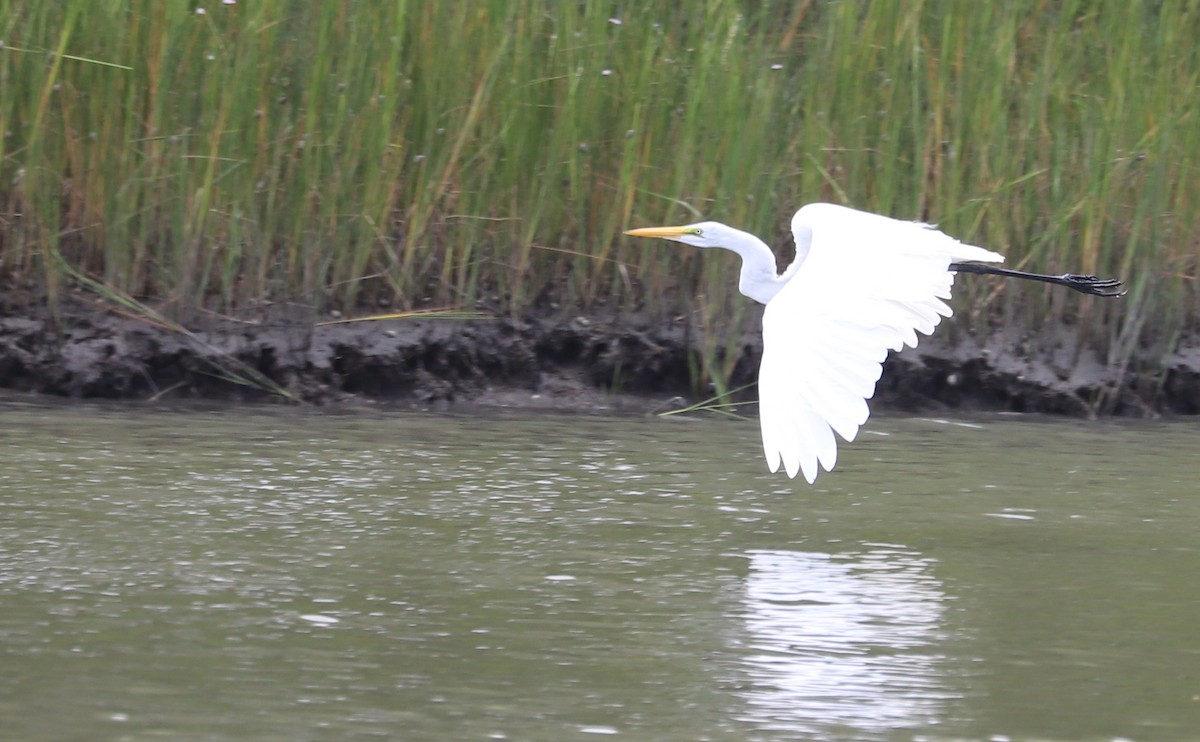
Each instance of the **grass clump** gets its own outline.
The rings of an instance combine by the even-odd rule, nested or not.
[[[1014,268],[1122,275],[1131,289],[1123,302],[1101,302],[1047,289],[962,280],[959,297],[979,330],[1004,326],[1070,343],[1115,364],[1153,366],[1199,325],[1196,276],[1200,205],[1196,163],[1200,148],[1200,11],[1194,3],[1058,2],[962,3],[704,2],[667,4],[488,0],[469,3],[101,2],[0,2],[0,281],[37,285],[55,302],[70,268],[181,320],[201,308],[237,314],[270,302],[295,301],[323,311],[453,305],[523,314],[540,302],[684,314],[705,338],[697,374],[721,382],[731,371],[746,303],[736,292],[736,260],[628,241],[619,235],[628,225],[714,218],[757,232],[783,248],[789,216],[802,202],[831,200],[900,217],[935,221],[955,236],[1005,252]]]

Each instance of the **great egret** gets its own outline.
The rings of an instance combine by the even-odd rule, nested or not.
[[[771,248],[752,234],[712,221],[679,226],[632,229],[627,235],[670,239],[700,248],[722,247],[742,257],[739,291],[766,306],[763,318],[763,350],[759,374],[759,409],[764,453],[772,473],[782,465],[790,478],[802,471],[807,482],[814,483],[820,467],[829,472],[837,462],[835,432],[850,443],[870,415],[866,400],[872,398],[888,351],[917,346],[917,331],[929,336],[942,319],[953,314],[948,304],[955,272],[985,273],[1049,282],[1098,296],[1121,296],[1120,281],[1068,274],[1057,276],[1029,273],[985,265],[1005,260],[999,253],[962,243],[928,224],[898,220],[833,204],[815,203],[799,209],[790,221],[796,247],[796,259],[779,275]]]

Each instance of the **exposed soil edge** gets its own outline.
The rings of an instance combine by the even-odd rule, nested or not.
[[[406,319],[318,326],[269,326],[212,322],[196,334],[204,343],[140,320],[129,318],[82,300],[67,303],[56,327],[38,302],[16,300],[10,294],[0,306],[0,388],[76,398],[260,400],[272,395],[224,378],[222,354],[228,354],[290,391],[299,400],[315,404],[388,402],[420,406],[463,404],[570,410],[653,410],[676,405],[693,396],[688,368],[692,342],[686,328],[638,319],[564,316],[476,321]],[[982,344],[970,341],[949,347],[927,338],[919,348],[890,356],[873,407],[913,411],[996,410],[1093,415],[1097,399],[1104,399],[1103,412],[1136,416],[1200,413],[1200,347],[1180,353],[1171,361],[1162,385],[1076,355],[1016,357],[1001,337]],[[757,332],[742,340],[735,383],[752,382],[761,347]]]

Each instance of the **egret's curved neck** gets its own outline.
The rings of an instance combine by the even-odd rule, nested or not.
[[[775,256],[770,247],[754,235],[738,230],[730,229],[731,234],[722,242],[721,246],[739,254],[743,260],[739,281],[739,289],[742,294],[765,305],[777,294],[784,284],[777,271]]]

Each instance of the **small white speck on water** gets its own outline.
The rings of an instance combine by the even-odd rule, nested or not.
[[[300,619],[319,625],[330,625],[338,623],[340,621],[334,617],[316,614],[306,614],[300,616]]]

